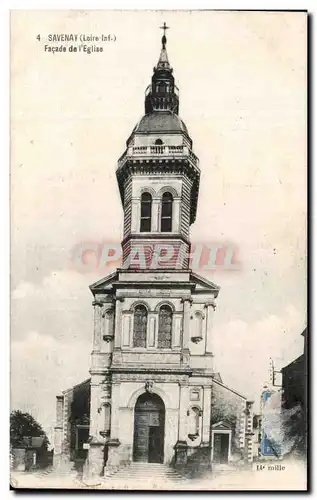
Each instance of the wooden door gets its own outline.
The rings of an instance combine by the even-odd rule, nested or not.
[[[214,445],[213,456],[213,461],[217,463],[228,463],[229,445],[229,434],[225,433],[215,433],[214,436],[214,442],[213,447]]]
[[[134,435],[133,460],[137,462],[143,462],[162,463],[164,456],[164,434],[165,412],[164,405],[161,399],[156,395],[146,394],[140,397],[135,407],[134,426]]]

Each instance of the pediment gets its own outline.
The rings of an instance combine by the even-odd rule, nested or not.
[[[194,285],[195,283],[195,291],[205,292],[208,293],[213,292],[216,298],[220,290],[220,287],[214,283],[203,277],[195,273],[191,272],[190,276],[190,280]]]
[[[218,382],[222,383],[222,379],[220,374],[219,372],[215,372],[213,375],[213,379],[217,380]]]
[[[232,427],[228,422],[224,421],[219,421],[212,425],[212,429],[215,430],[232,430]]]
[[[89,286],[89,287],[92,292],[92,293],[106,291],[111,289],[114,282],[117,281],[118,277],[118,272],[116,271],[111,274],[103,278]]]

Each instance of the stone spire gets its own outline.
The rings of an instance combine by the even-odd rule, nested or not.
[[[167,39],[165,33],[168,28],[169,30],[169,28],[164,21],[163,26],[159,27],[164,30],[164,33],[161,40],[162,44],[162,47],[158,63],[156,69],[171,69],[169,64],[167,52],[166,47]]]
[[[153,112],[162,111],[164,112],[169,111],[178,115],[179,107],[178,89],[174,82],[173,70],[170,65],[167,54],[166,47],[167,40],[165,33],[169,28],[164,21],[164,25],[159,28],[165,30],[161,40],[162,46],[158,63],[153,69],[152,84],[146,89],[145,106],[145,113],[147,114]]]

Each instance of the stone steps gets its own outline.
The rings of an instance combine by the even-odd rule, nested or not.
[[[172,489],[174,485],[182,484],[186,481],[178,472],[167,465],[163,464],[135,463],[131,463],[133,464],[118,468],[108,475],[106,470],[104,481],[105,487],[111,489],[165,489],[167,485]]]

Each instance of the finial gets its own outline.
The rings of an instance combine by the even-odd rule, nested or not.
[[[162,37],[162,45],[163,49],[165,49],[166,43],[167,41],[166,36],[165,34],[167,29],[169,29],[169,27],[165,25],[167,24],[164,22],[163,26],[160,27],[160,29],[163,29],[164,33]]]

